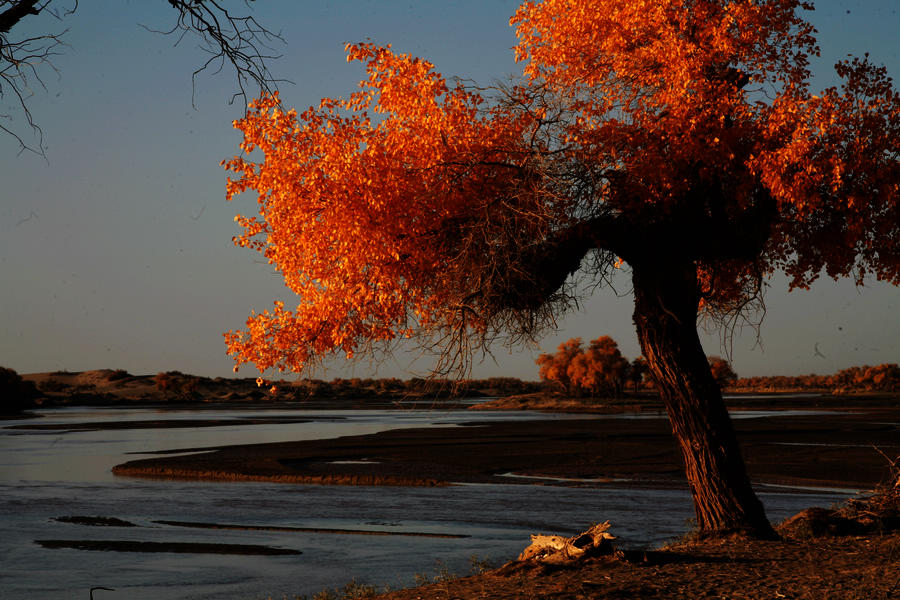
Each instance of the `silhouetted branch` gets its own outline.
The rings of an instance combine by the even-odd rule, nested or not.
[[[29,101],[38,87],[47,90],[43,80],[48,68],[59,74],[52,61],[60,52],[66,30],[17,39],[11,36],[11,31],[27,17],[48,14],[60,20],[78,9],[78,0],[68,0],[64,9],[56,10],[50,7],[54,0],[0,0],[0,99],[7,100],[8,112],[0,112],[0,131],[15,139],[21,151],[29,150],[44,156],[43,134],[29,107]],[[237,14],[225,7],[220,0],[166,0],[177,12],[176,24],[169,30],[158,33],[179,35],[178,44],[188,32],[196,34],[201,41],[200,47],[209,57],[192,73],[192,83],[198,74],[211,68],[215,73],[229,66],[235,70],[238,89],[229,101],[241,96],[246,104],[250,95],[274,92],[278,82],[270,73],[265,61],[279,57],[268,46],[274,41],[283,41],[280,35],[269,30],[248,14]],[[22,133],[12,125],[19,111],[37,139],[37,146],[29,145]],[[243,2],[250,11],[249,0]]]
[[[34,87],[39,86],[46,90],[41,74],[41,68],[48,67],[56,72],[51,58],[59,54],[58,48],[64,45],[62,38],[66,31],[18,39],[10,39],[10,30],[26,17],[37,15],[46,8],[51,0],[0,0],[0,83],[0,98],[12,97],[10,104],[18,106],[38,140],[37,148],[29,147],[20,134],[15,131],[10,124],[14,117],[7,113],[0,113],[0,130],[10,135],[18,143],[20,151],[30,150],[43,155],[42,138],[42,131],[35,121],[28,105],[28,100],[34,93]]]
[[[253,84],[260,89],[250,94],[269,93],[276,90],[278,81],[270,73],[265,61],[281,56],[271,52],[270,44],[274,41],[283,42],[283,37],[261,25],[252,15],[234,15],[217,0],[168,0],[169,4],[178,11],[177,24],[167,34],[179,33],[179,43],[185,34],[192,32],[198,35],[202,41],[201,49],[209,54],[208,59],[192,73],[192,82],[200,73],[212,68],[216,73],[230,64],[235,72],[239,90],[232,97],[230,102],[239,97],[243,98],[245,105],[248,101],[247,86]],[[245,0],[245,4],[249,7],[249,1]]]

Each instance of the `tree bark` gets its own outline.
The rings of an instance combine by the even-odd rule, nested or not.
[[[667,260],[658,256],[655,261],[632,265],[635,300],[634,320],[642,350],[667,410],[675,438],[682,453],[688,482],[693,496],[698,528],[704,534],[740,533],[758,537],[775,537],[761,503],[753,491],[739,449],[735,433],[718,385],[713,378],[697,332],[698,305],[700,298],[695,266],[692,261]]]

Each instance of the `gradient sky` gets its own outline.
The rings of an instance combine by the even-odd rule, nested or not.
[[[232,247],[235,213],[253,213],[255,201],[248,193],[231,204],[224,202],[225,174],[218,162],[237,154],[240,137],[230,126],[242,109],[226,102],[235,88],[231,72],[199,77],[192,109],[191,73],[205,58],[189,36],[180,43],[142,28],[169,29],[176,14],[163,0],[98,0],[80,3],[76,13],[59,21],[47,14],[21,22],[14,32],[18,36],[69,29],[63,54],[54,61],[61,75],[43,71],[47,91],[37,88],[28,103],[43,132],[47,158],[21,153],[13,139],[0,136],[0,362],[22,373],[120,367],[138,375],[173,369],[206,376],[231,376],[232,360],[225,355],[222,332],[242,326],[251,309],[263,310],[285,291],[279,278],[252,252]],[[517,3],[497,0],[430,2],[308,2],[270,0],[252,3],[258,20],[282,34],[286,43],[274,47],[283,56],[269,65],[275,75],[294,82],[280,86],[286,104],[303,109],[323,97],[352,93],[361,75],[360,65],[345,63],[343,43],[370,39],[431,60],[440,72],[488,83],[518,72],[510,50],[516,38],[507,23]],[[732,341],[734,369],[741,375],[828,373],[853,365],[900,362],[900,289],[877,283],[859,289],[847,281],[818,281],[811,290],[788,293],[784,277],[774,278],[766,296],[768,308],[758,339],[754,331],[737,332]],[[817,87],[834,84],[830,66],[848,53],[868,53],[900,79],[900,18],[895,0],[819,1],[810,18],[818,28],[822,57],[814,63]],[[629,359],[638,355],[628,280],[621,278],[616,291],[598,290],[579,311],[563,316],[558,331],[533,348],[496,348],[494,356],[474,366],[474,377],[501,375],[537,379],[535,357],[571,337],[612,336]],[[401,352],[385,363],[331,361],[317,378],[422,375],[430,363]],[[726,354],[718,331],[703,335],[707,353]],[[256,376],[255,369],[244,367],[241,376]],[[8,99],[0,99],[0,114],[6,112]],[[27,135],[18,112],[18,129]]]

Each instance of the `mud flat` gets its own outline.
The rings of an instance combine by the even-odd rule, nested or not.
[[[223,554],[228,555],[257,555],[264,556],[297,555],[302,554],[298,550],[256,545],[187,542],[155,542],[124,540],[35,540],[36,544],[49,549],[70,549],[100,551],[151,553]]]
[[[664,416],[644,415],[591,415],[582,419],[478,423],[462,427],[409,429],[333,439],[207,448],[201,453],[134,460],[114,467],[116,475],[186,479],[270,481],[351,485],[445,485],[455,483],[509,483],[554,485],[664,487],[685,486],[679,455]],[[761,485],[858,489],[870,489],[885,477],[885,458],[875,447],[890,456],[900,455],[900,406],[855,406],[850,410],[761,411],[752,418],[737,418],[734,422],[752,480]]]

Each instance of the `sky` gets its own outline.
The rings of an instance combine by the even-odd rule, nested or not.
[[[254,252],[232,246],[236,213],[254,214],[256,201],[249,193],[228,204],[224,199],[225,174],[219,162],[239,153],[240,136],[230,124],[242,114],[242,104],[228,104],[236,84],[230,72],[201,75],[192,91],[191,74],[205,59],[196,42],[150,32],[171,28],[176,15],[164,0],[98,0],[80,3],[75,13],[59,21],[48,14],[27,18],[12,31],[19,36],[63,31],[67,46],[53,62],[60,75],[42,70],[46,91],[37,85],[27,103],[42,130],[46,158],[20,150],[14,139],[0,136],[0,365],[23,373],[111,368],[144,375],[172,369],[204,376],[232,376],[233,360],[225,354],[223,332],[241,327],[252,309],[262,310],[286,293],[282,281]],[[518,3],[499,0],[466,0],[435,2],[269,0],[251,3],[256,19],[285,38],[272,46],[282,57],[269,63],[274,76],[291,81],[280,86],[284,103],[302,110],[325,96],[348,95],[362,76],[359,64],[345,62],[344,43],[369,40],[429,59],[442,74],[491,83],[518,72],[511,49],[516,40],[508,21]],[[900,362],[900,289],[873,281],[858,289],[852,282],[821,279],[807,291],[788,292],[784,276],[774,276],[766,292],[767,311],[758,330],[744,329],[724,341],[720,331],[701,332],[706,353],[729,356],[739,376],[828,373],[854,365]],[[900,16],[895,0],[820,0],[809,17],[818,30],[822,56],[813,63],[816,87],[834,84],[831,65],[845,55],[866,53],[900,79]],[[621,277],[614,290],[600,289],[559,322],[559,328],[533,346],[499,347],[472,367],[473,377],[506,376],[537,380],[536,356],[573,337],[613,336],[628,359],[639,355],[627,278]],[[332,360],[310,375],[317,377],[406,377],[426,375],[432,359],[400,351],[384,362]],[[13,125],[35,144],[15,111]],[[239,376],[257,376],[253,367],[243,367]],[[0,98],[0,114],[8,113],[8,98]]]

